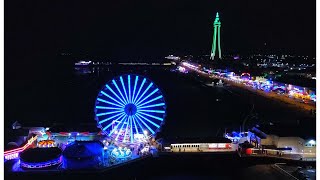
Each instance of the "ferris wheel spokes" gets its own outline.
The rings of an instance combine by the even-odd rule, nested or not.
[[[150,94],[140,101],[136,102],[136,104],[137,106],[151,96],[158,91],[160,90],[158,88],[156,89],[150,93]]]
[[[136,88],[138,80],[139,80],[139,76],[136,76],[135,81],[133,92],[132,99],[132,103],[134,102],[135,96],[134,98],[135,94]]]
[[[140,109],[144,109],[154,107],[163,106],[166,104],[162,103],[157,103],[159,104],[147,105],[149,106],[144,106],[140,107],[142,106],[137,106],[138,111]]]
[[[153,85],[152,81],[149,85],[139,97],[134,103],[139,102],[139,101],[151,87]]]
[[[123,115],[124,114],[126,113],[119,113],[113,116],[100,121],[97,123],[101,124],[107,121],[111,120],[116,117],[119,116]]]
[[[150,120],[142,115],[138,113],[137,116],[138,116],[144,119],[155,126],[155,127],[160,128],[160,126]]]
[[[113,90],[109,85],[106,85],[106,87],[119,99],[123,104],[127,104],[126,103],[123,98],[122,100]]]
[[[149,130],[153,135],[155,132],[142,120],[141,120],[139,116],[138,117],[138,113],[137,116],[136,116],[139,121],[143,123],[142,124],[146,125],[144,126],[148,128],[146,129],[150,129]]]
[[[134,104],[137,97],[138,97],[140,92],[146,81],[146,78],[144,78],[140,87],[136,96],[133,101]]]
[[[166,108],[162,94],[160,90],[153,82],[146,78],[136,75],[126,75],[114,78],[110,82],[106,84],[100,92],[96,101],[95,112],[97,124],[105,134],[117,141],[124,143],[131,142],[131,143],[144,141],[148,133],[151,137],[157,132],[164,120]]]
[[[123,92],[124,91],[127,102],[128,103],[130,103],[128,99],[128,98],[125,86],[123,80],[122,76],[120,76],[120,80],[123,88]]]
[[[148,104],[159,99],[163,98],[163,96],[161,95],[148,101],[144,103],[139,105],[139,106],[136,107],[139,108],[143,107],[143,105]]]
[[[125,102],[126,105],[128,103],[124,97],[116,82],[115,80],[112,80],[113,83],[120,94],[122,98]]]

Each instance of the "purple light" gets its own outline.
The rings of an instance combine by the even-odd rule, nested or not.
[[[20,165],[23,167],[33,169],[43,168],[53,166],[61,163],[62,161],[62,156],[59,157],[59,158],[52,160],[44,162],[35,163],[23,162],[24,161],[20,160]]]

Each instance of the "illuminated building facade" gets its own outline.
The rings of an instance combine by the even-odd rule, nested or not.
[[[210,59],[214,60],[216,55],[216,51],[218,51],[217,54],[218,52],[217,56],[218,54],[218,59],[221,59],[221,54],[220,37],[220,33],[221,23],[220,21],[218,12],[217,11],[216,17],[214,23],[214,29],[213,40],[211,52]]]

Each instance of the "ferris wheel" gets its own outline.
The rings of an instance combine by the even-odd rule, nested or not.
[[[159,130],[159,129],[164,122],[166,111],[166,106],[163,95],[156,85],[148,79],[139,75],[122,75],[113,79],[106,84],[99,93],[95,105],[95,118],[99,127],[105,135],[112,137],[116,141],[132,143],[142,141],[147,137],[154,136]]]

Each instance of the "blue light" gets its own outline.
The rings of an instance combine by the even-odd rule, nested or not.
[[[108,135],[109,136],[110,136],[117,130],[118,130],[119,125],[124,121],[122,120],[125,120],[127,116],[128,115],[125,115],[116,126]]]
[[[139,102],[139,101],[151,87],[153,84],[154,83],[150,83],[149,85],[145,90],[142,95],[138,96],[140,97],[133,103]]]
[[[117,141],[127,142],[128,139],[132,144],[137,140],[142,137],[138,135],[136,140],[134,135],[138,134],[143,135],[147,129],[151,134],[149,135],[155,135],[162,124],[166,113],[164,99],[156,85],[148,79],[137,75],[126,75],[117,77],[106,84],[100,92],[96,101],[95,110],[95,117],[97,122],[103,133],[113,138]],[[116,81],[121,82],[121,87],[120,89]],[[117,91],[113,90],[117,88]],[[134,82],[130,82],[134,80]]]
[[[127,103],[122,93],[117,84],[115,80],[112,80],[113,84],[117,87],[116,88],[120,94],[123,100]]]
[[[140,108],[138,106],[138,109],[142,109],[153,107],[163,106],[166,104],[162,103],[157,103],[159,104],[155,104],[147,106],[140,107]]]
[[[135,116],[132,116],[132,121],[133,121],[136,133],[139,133],[135,120]]]
[[[134,141],[133,136],[133,130],[134,129],[130,128],[130,142],[133,142]],[[132,117],[130,117],[130,127],[132,127]]]
[[[120,133],[122,130],[125,123],[126,122],[127,122],[128,118],[126,118],[126,120],[127,121],[123,122],[121,127],[116,136],[115,140],[117,141],[119,136],[121,133]],[[120,124],[120,123],[119,122],[119,124]]]
[[[129,116],[130,116],[134,115],[137,111],[137,109],[136,105],[135,105],[131,103],[130,103],[126,105],[124,109],[125,113]]]
[[[20,161],[20,165],[23,167],[31,169],[37,168],[35,169],[44,168],[45,168],[56,165],[60,164],[62,161],[62,156],[59,157],[55,159],[44,162],[38,162],[34,163],[30,162],[25,162],[21,160]]]
[[[124,111],[110,111],[112,112],[102,113],[96,114],[96,116],[100,116],[112,114],[116,113],[120,113]]]
[[[156,119],[160,120],[161,121],[164,119],[162,118],[161,118],[148,114],[142,112],[138,112],[138,114],[142,114],[153,118]]]
[[[134,122],[137,122],[138,125],[142,132],[144,129],[140,123],[137,119],[136,116],[133,116]]]
[[[120,76],[120,80],[123,88],[123,92],[124,91],[127,102],[129,103],[129,102],[127,94],[123,80],[122,76]]]
[[[137,116],[136,116],[138,120],[144,124],[152,133],[153,135],[155,132],[142,120],[141,120],[139,116],[138,117],[138,113]]]
[[[124,136],[122,143],[123,141],[124,143],[127,136],[127,132],[129,125],[128,125],[131,118],[131,116],[129,116],[127,120],[127,123]]]
[[[141,108],[144,106],[142,105],[149,104],[151,102],[155,101],[164,97],[161,95],[151,100],[149,100],[149,101],[139,105],[139,106],[136,107]]]
[[[153,122],[147,118],[142,115],[138,114],[136,115],[144,119],[158,128],[159,128],[161,127],[157,124]]]
[[[116,106],[123,108],[123,106],[117,104],[107,101],[104,100],[100,98],[97,98],[98,101],[102,102]]]
[[[108,97],[113,100],[113,101],[118,103],[120,105],[124,106],[124,104],[118,101],[104,92],[102,90],[101,92],[102,94]]]
[[[114,118],[121,115],[125,115],[125,113],[119,113],[113,116],[100,121],[99,120],[99,124],[101,124]]]
[[[135,94],[136,88],[139,77],[137,76],[136,75],[135,81],[133,93],[132,98],[132,102],[134,102],[135,96],[134,98]]]
[[[111,109],[118,110],[123,108],[116,108],[110,107],[100,106],[96,106],[96,109]]]
[[[130,75],[128,75],[128,83],[129,97],[129,102],[130,104],[132,100],[131,99],[131,89],[130,82],[131,84]]]
[[[122,99],[112,90],[113,89],[109,87],[111,86],[106,85],[106,87],[119,99],[123,104],[127,104],[122,100],[124,99]]]
[[[132,156],[132,153],[130,149],[118,147],[119,148],[115,148],[111,151],[110,155],[112,155],[110,156],[117,160],[121,160],[125,159],[126,160]]]
[[[103,128],[103,131],[110,127],[110,126],[114,124],[110,123],[108,125]],[[124,112],[123,114],[120,115],[122,116],[120,116],[116,119],[113,121],[117,121],[124,116],[125,116]],[[106,121],[110,120],[112,118],[108,118]],[[117,116],[118,116],[118,115],[117,114]],[[105,122],[105,121],[104,120],[104,122]]]
[[[156,89],[152,92],[142,100],[140,102],[136,102],[137,107],[140,103],[144,102],[144,100],[145,100],[151,96],[159,90],[160,89]]]
[[[148,112],[161,113],[165,113],[165,111],[161,110],[138,110],[138,112]]]
[[[135,102],[135,101],[139,94],[142,88],[146,81],[146,78],[144,78],[142,83],[135,98],[133,101],[134,104]]]

